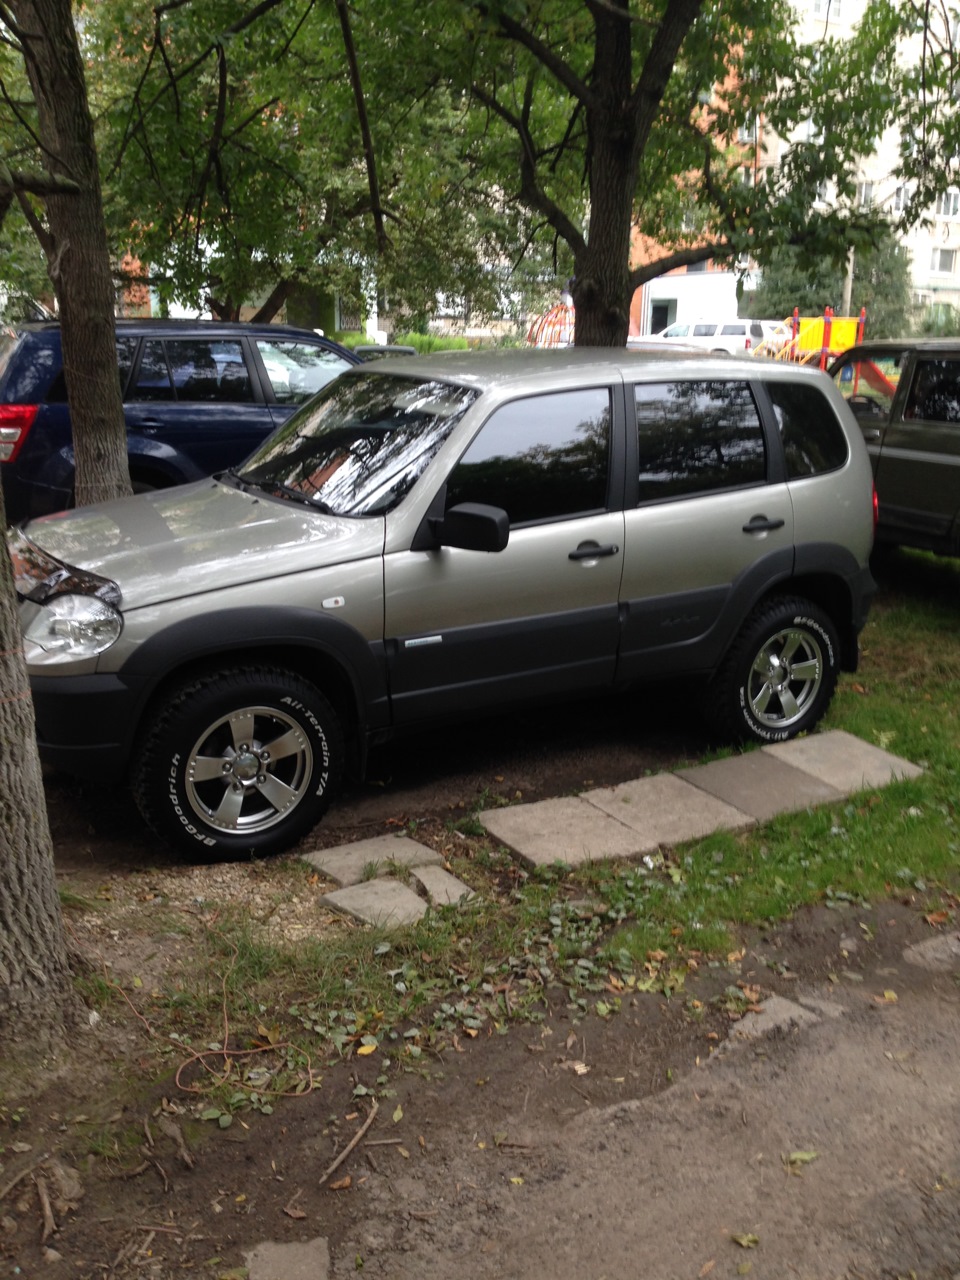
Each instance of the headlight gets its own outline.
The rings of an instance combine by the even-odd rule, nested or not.
[[[41,607],[24,631],[25,652],[28,664],[47,664],[95,656],[109,648],[118,638],[122,629],[122,616],[110,605],[97,597],[82,595],[62,595],[53,597]]]

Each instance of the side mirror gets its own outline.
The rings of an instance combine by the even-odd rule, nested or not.
[[[463,503],[450,508],[443,517],[431,521],[432,531],[441,545],[475,551],[494,552],[502,551],[508,544],[510,524],[507,512],[503,509],[480,503]]]

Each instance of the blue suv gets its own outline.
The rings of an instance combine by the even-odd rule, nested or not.
[[[311,331],[280,325],[193,321],[117,320],[117,354],[127,430],[130,471],[135,493],[164,488],[197,479],[240,463],[280,424],[326,383],[360,359],[354,353]],[[46,322],[0,330],[0,467],[8,521],[13,523],[66,508],[73,503],[74,459],[59,324]]]

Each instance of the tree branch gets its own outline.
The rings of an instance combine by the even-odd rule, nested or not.
[[[633,269],[629,274],[629,285],[631,293],[645,283],[678,267],[693,265],[721,255],[730,248],[724,241],[718,241],[674,251],[656,260]]]
[[[371,199],[371,210],[374,221],[378,249],[381,254],[386,253],[389,243],[383,220],[374,148],[365,104],[355,46],[353,40],[346,0],[334,0],[339,15],[347,60],[362,137]]]
[[[575,74],[571,67],[548,46],[509,15],[501,11],[493,12],[489,4],[481,4],[478,9],[485,17],[494,19],[504,35],[527,50],[578,101],[591,109],[598,109],[599,103],[587,84]]]
[[[682,44],[702,7],[704,0],[670,0],[663,18],[658,26],[630,101],[630,108],[636,122],[636,131],[633,143],[634,156],[638,158],[643,154]]]
[[[508,124],[517,133],[521,146],[521,196],[531,207],[541,214],[567,244],[575,254],[585,251],[586,242],[581,232],[566,214],[540,187],[536,180],[537,155],[525,120],[515,115],[478,84],[474,83],[470,88],[474,96]]]

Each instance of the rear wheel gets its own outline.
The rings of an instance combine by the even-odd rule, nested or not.
[[[821,608],[802,598],[778,597],[763,603],[751,614],[710,686],[708,711],[713,724],[723,736],[767,742],[785,741],[813,728],[828,708],[838,677],[839,638],[834,623]]]
[[[291,846],[319,821],[340,781],[344,754],[342,729],[332,707],[317,689],[297,675],[274,668],[239,668],[192,681],[175,690],[155,719],[147,725],[135,756],[132,778],[134,796],[144,817],[157,834],[196,861],[232,860],[274,854]]]

